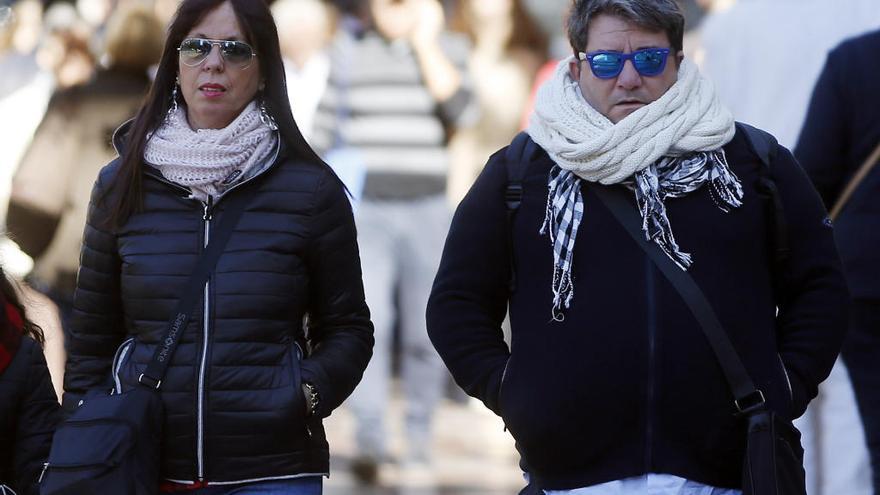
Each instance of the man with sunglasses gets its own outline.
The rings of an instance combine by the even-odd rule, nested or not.
[[[758,402],[786,421],[801,415],[835,361],[846,325],[847,293],[824,206],[790,153],[761,131],[737,125],[693,63],[682,56],[684,18],[674,0],[575,0],[567,26],[574,56],[560,63],[554,76],[540,89],[527,134],[493,156],[455,214],[427,310],[429,336],[460,386],[502,417],[517,444],[529,484],[522,492],[555,495],[741,495],[747,425],[706,335],[681,294],[663,275],[683,270],[700,288],[760,394]],[[647,251],[636,244],[616,214],[631,208],[633,236],[648,240]],[[510,348],[504,342],[501,324],[509,310],[512,337]],[[770,150],[760,153],[757,138]]]

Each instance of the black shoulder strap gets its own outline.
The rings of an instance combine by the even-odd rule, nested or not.
[[[508,245],[510,264],[510,279],[509,284],[510,292],[514,292],[516,285],[516,269],[513,254],[513,228],[515,214],[521,203],[523,195],[522,181],[534,150],[535,143],[526,132],[522,131],[513,140],[505,152],[506,169],[508,179],[505,190],[505,202],[507,210],[508,224]]]
[[[509,212],[515,212],[518,208],[521,202],[522,196],[522,181],[526,171],[534,144],[529,135],[523,131],[516,136],[508,147],[505,153],[506,165],[508,180],[505,192],[505,201]]]
[[[740,413],[748,413],[760,409],[764,404],[763,393],[756,388],[705,295],[690,275],[675,264],[662,250],[657,244],[646,240],[641,229],[641,220],[634,203],[634,198],[621,186],[597,186],[592,189],[636,243],[644,250],[667,279],[680,294],[701,327],[721,366],[722,370],[735,398],[734,402]]]
[[[789,243],[785,211],[778,190],[771,174],[771,165],[777,154],[778,142],[771,134],[747,124],[740,122],[736,122],[737,129],[743,132],[752,150],[759,158],[764,166],[758,184],[759,193],[770,201],[770,206],[772,210],[772,230],[774,257],[774,269],[779,277],[783,272],[785,263],[789,256]]]
[[[148,366],[138,379],[139,383],[149,388],[158,389],[170,363],[172,356],[187,325],[194,307],[202,296],[204,286],[215,266],[244,210],[246,204],[254,194],[253,190],[244,189],[228,196],[222,219],[212,231],[212,236],[188,280],[180,298],[174,315],[167,325],[167,329]]]
[[[769,171],[772,162],[775,158],[777,154],[777,147],[778,143],[774,136],[767,132],[742,122],[735,122],[736,127],[743,132],[746,136],[752,149],[759,157]]]

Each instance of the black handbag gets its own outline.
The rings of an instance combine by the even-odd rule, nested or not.
[[[679,293],[699,323],[720,364],[729,386],[733,393],[735,406],[747,424],[747,443],[742,473],[742,485],[743,495],[806,495],[803,450],[800,443],[800,434],[790,421],[777,415],[766,407],[764,395],[753,383],[705,295],[690,275],[675,264],[656,244],[645,239],[641,229],[641,220],[630,195],[621,187],[609,187],[597,186],[592,189],[634,240],[648,255],[663,274]]]
[[[223,217],[190,276],[173,317],[148,366],[138,377],[139,386],[119,394],[108,395],[103,391],[89,392],[80,402],[76,410],[56,430],[48,459],[40,479],[40,494],[45,495],[158,495],[160,482],[159,470],[163,411],[159,388],[182,332],[186,327],[193,309],[201,296],[201,292],[243,211],[246,203],[254,193],[243,191],[229,198]]]

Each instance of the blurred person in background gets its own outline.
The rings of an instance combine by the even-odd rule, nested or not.
[[[455,213],[427,311],[429,335],[460,386],[501,417],[516,442],[531,485],[521,493],[549,495],[741,495],[747,420],[736,413],[744,395],[734,396],[717,357],[682,292],[659,269],[658,256],[676,273],[684,269],[706,296],[752,380],[762,388],[761,406],[780,417],[779,431],[790,431],[787,446],[796,458],[798,435],[787,422],[802,414],[834,363],[846,326],[846,289],[823,204],[791,154],[759,131],[770,151],[767,164],[694,64],[683,57],[684,17],[674,0],[576,0],[567,25],[572,52],[541,90],[522,146],[495,152]],[[785,266],[775,263],[776,244],[766,229],[775,202],[785,210],[790,243]],[[510,347],[504,342],[501,323],[509,309],[512,336]],[[767,179],[777,185],[775,201],[760,192]],[[632,214],[632,238],[617,215]],[[521,191],[518,201],[511,187],[518,180]],[[520,202],[514,217],[510,202]],[[613,208],[615,196],[623,206]]]
[[[55,3],[47,9],[44,16],[45,30],[43,39],[37,53],[38,62],[53,73],[56,92],[85,82],[93,75],[96,64],[96,57],[92,50],[91,43],[92,29],[90,25],[80,18],[75,7],[67,3]]]
[[[117,155],[111,144],[112,132],[121,124],[134,116],[149,87],[148,68],[159,61],[162,49],[163,29],[150,9],[130,3],[115,11],[109,21],[103,56],[107,67],[99,67],[88,82],[61,89],[53,95],[46,114],[13,179],[13,188],[7,215],[7,231],[24,252],[35,260],[34,268],[28,277],[29,284],[50,297],[59,307],[63,326],[67,328],[72,304],[81,246],[82,229],[85,224],[91,189],[99,169]]]
[[[534,77],[547,58],[547,38],[523,6],[522,0],[458,0],[452,24],[454,29],[467,35],[473,46],[468,66],[477,103],[480,110],[479,119],[474,125],[456,129],[450,144],[450,164],[448,186],[449,200],[453,206],[457,205],[482,169],[486,157],[510,141],[520,129],[520,120],[526,106]]]
[[[0,268],[0,494],[39,495],[38,480],[48,456],[55,427],[60,418],[60,407],[54,392],[41,347],[43,336],[41,328],[31,320],[13,284]]]
[[[144,3],[148,0],[75,0],[76,8],[80,16],[94,31],[103,30],[113,10],[120,6],[124,6],[128,3],[135,2]]]
[[[39,43],[42,29],[42,7],[39,0],[21,0],[11,4],[0,0],[0,68],[4,76],[0,79],[0,101],[30,83],[39,74],[40,70],[35,57],[36,49]]]
[[[154,11],[160,22],[164,26],[169,26],[176,11],[182,0],[154,0]]]
[[[0,218],[4,218],[11,176],[43,116],[50,97],[54,83],[52,74],[37,63],[36,51],[41,39],[43,10],[39,0],[20,0],[10,6],[7,0],[0,0],[0,75],[0,132],[3,137],[3,145],[0,151]],[[15,276],[21,276],[28,268],[28,263],[20,263],[11,256],[18,249],[5,241],[1,247],[7,270]]]
[[[699,29],[699,46],[691,48],[701,53],[702,70],[715,84],[720,98],[732,111],[736,119],[749,122],[775,135],[783,146],[793,148],[805,118],[813,88],[829,51],[842,40],[880,26],[880,1],[870,0],[700,0],[710,9]],[[844,361],[839,360],[805,415],[797,423],[804,435],[807,478],[811,495],[867,495],[870,491],[870,461],[851,383]],[[797,19],[797,23],[780,22],[780,19]]]
[[[37,62],[37,51],[43,36],[43,8],[40,0],[19,0],[10,7],[0,0],[0,11],[7,12],[0,25],[0,82],[0,133],[3,137],[3,145],[0,151],[0,217],[5,221],[12,176],[33,137],[34,133],[45,113],[56,80],[51,71]],[[25,284],[21,284],[22,301],[27,307],[30,319],[43,329],[45,336],[43,348],[57,396],[61,398],[64,361],[63,335],[57,308],[50,299]],[[21,251],[17,245],[6,235],[4,226],[4,233],[0,238],[0,255],[7,275],[20,281],[32,268],[33,260]]]
[[[873,0],[836,0],[832,4],[825,0],[701,0],[711,8],[699,28],[704,59],[701,69],[715,83],[720,99],[733,110],[735,118],[749,122],[776,135],[783,146],[793,148],[804,119],[813,86],[821,70],[824,59],[829,50],[845,38],[864,32],[880,24],[880,2]],[[781,23],[779,19],[797,19],[797,23]],[[811,56],[790,56],[794,53],[809,53]]]
[[[880,203],[876,200],[880,194],[880,171],[876,154],[880,147],[880,65],[867,62],[875,59],[880,49],[880,30],[845,41],[829,53],[823,70],[816,84],[795,152],[797,158],[811,178],[828,208],[832,209],[864,163],[870,159],[868,171],[851,195],[835,221],[835,236],[854,301],[851,310],[850,328],[843,346],[842,359],[847,366],[864,427],[873,471],[873,495],[880,495],[880,368],[877,363],[880,358],[880,228]],[[828,452],[834,457],[845,452]]]
[[[276,26],[266,3],[252,0],[184,0],[168,29],[156,77],[137,115],[115,132],[113,142],[120,155],[101,170],[95,182],[88,211],[67,348],[64,408],[69,413],[87,392],[111,386],[118,394],[141,384],[179,298],[200,256],[238,201],[248,201],[237,224],[230,227],[230,238],[200,295],[159,389],[164,412],[160,466],[163,492],[186,492],[194,495],[253,494],[318,495],[322,490],[322,476],[329,476],[329,450],[322,422],[355,388],[371,355],[372,327],[363,294],[354,220],[342,183],[303,140],[290,111]]]
[[[334,22],[334,15],[329,5],[322,0],[276,0],[272,6],[272,13],[279,27],[279,34],[291,107],[298,126],[306,140],[310,140],[316,111],[326,88],[330,72],[330,59],[328,49],[332,38]]]
[[[104,44],[104,38],[106,35],[106,24],[109,17],[113,11],[119,5],[123,5],[130,2],[137,2],[144,3],[150,0],[75,0],[75,5],[79,16],[88,27],[91,33],[89,40],[90,47],[93,53],[99,54]]]
[[[548,37],[548,58],[537,71],[531,83],[530,91],[527,102],[520,117],[520,129],[527,128],[533,111],[538,89],[546,81],[551,78],[560,60],[568,56],[570,50],[569,43],[561,27],[566,24],[570,3],[550,2],[538,8],[532,0],[530,11],[535,12],[537,20],[542,18],[536,14],[542,14],[544,30]]]
[[[445,197],[448,167],[447,130],[473,122],[476,112],[467,67],[468,41],[445,31],[445,15],[438,0],[369,0],[369,21],[359,33],[340,28],[332,50],[330,80],[316,118],[312,142],[325,153],[332,167],[339,148],[350,150],[365,171],[365,182],[356,213],[366,295],[375,326],[376,346],[362,383],[347,403],[356,417],[357,457],[352,465],[354,474],[364,482],[377,482],[380,463],[387,458],[388,431],[385,424],[391,396],[393,329],[398,323],[401,346],[401,379],[406,400],[405,425],[406,451],[404,463],[410,473],[429,474],[433,413],[450,378],[429,341],[425,329],[424,312],[451,213]]]

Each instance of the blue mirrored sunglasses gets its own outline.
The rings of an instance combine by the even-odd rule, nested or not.
[[[622,71],[626,61],[631,60],[636,71],[642,76],[651,77],[659,75],[664,71],[670,49],[664,48],[646,48],[627,53],[608,51],[597,51],[588,53],[578,52],[579,60],[588,62],[593,73],[599,79],[609,79],[617,77]]]

